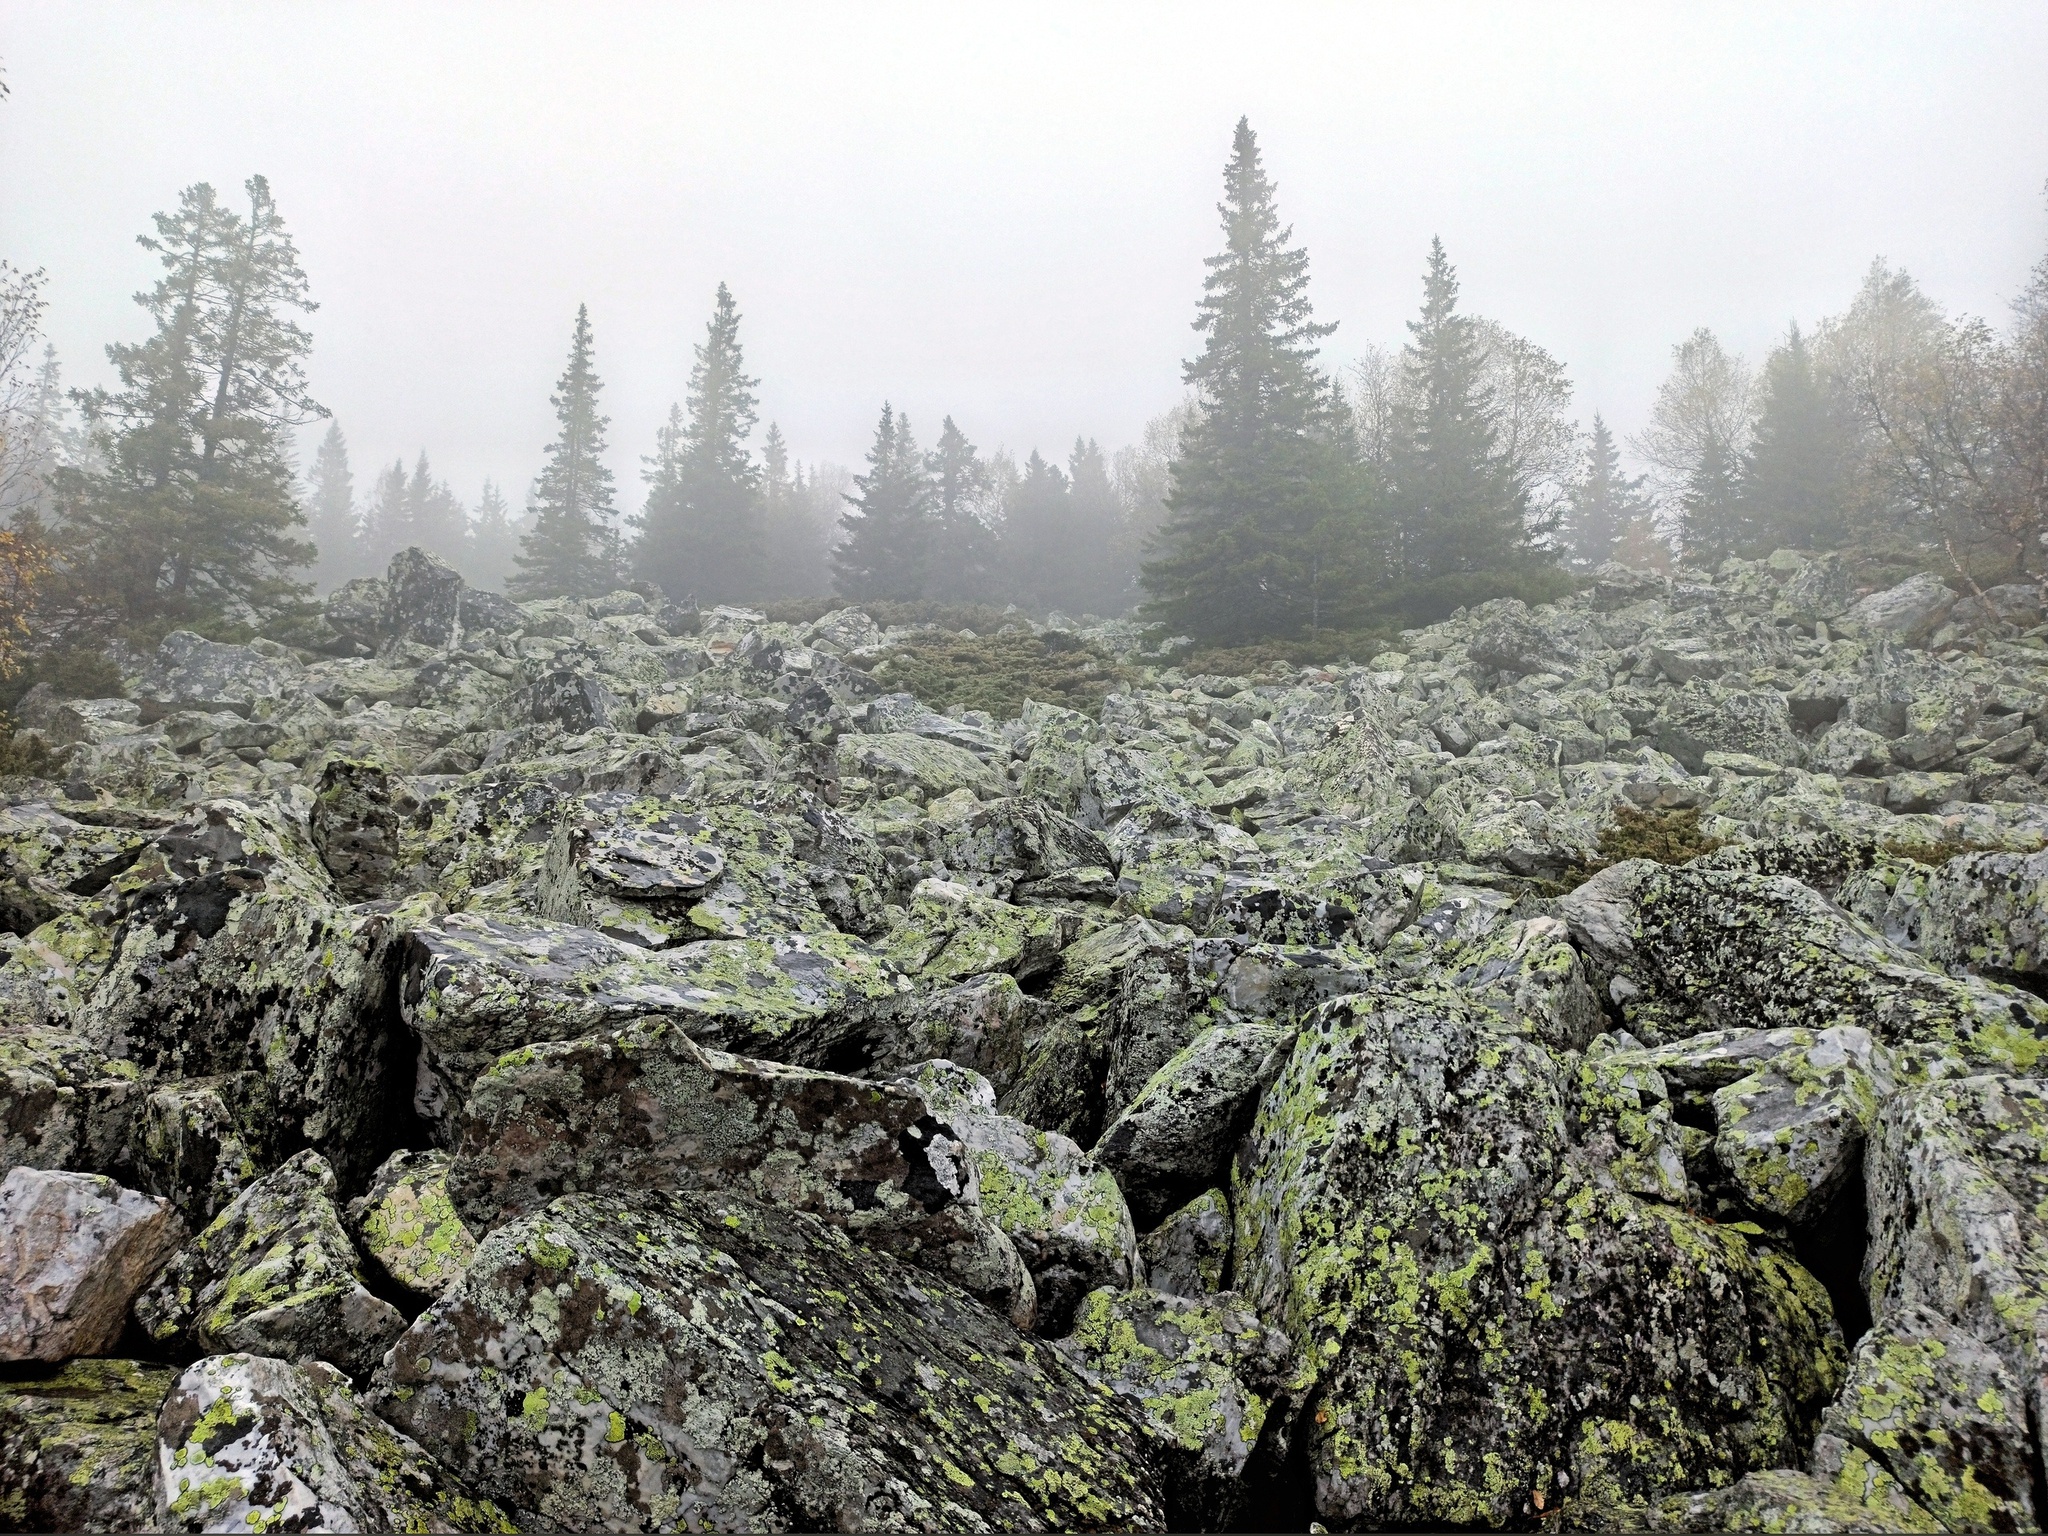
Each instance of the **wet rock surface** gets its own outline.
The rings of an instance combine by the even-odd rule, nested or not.
[[[0,1526],[177,1528],[1406,1529],[2030,1530],[2040,1524],[2048,1374],[2048,960],[2048,639],[2034,587],[1961,594],[1931,576],[1865,593],[1843,559],[1794,554],[1669,578],[1611,566],[1559,604],[1484,603],[1359,662],[1224,678],[1178,667],[1167,639],[1126,621],[1069,629],[1115,681],[1086,711],[1030,701],[1009,721],[893,691],[887,657],[917,635],[848,609],[796,625],[737,608],[664,615],[638,594],[513,604],[416,551],[326,602],[327,652],[171,635],[111,700],[25,699],[17,717],[59,765],[0,797],[0,1304]]]

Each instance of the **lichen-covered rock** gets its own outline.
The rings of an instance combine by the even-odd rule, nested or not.
[[[832,932],[734,940],[708,940],[656,952],[571,925],[456,914],[411,930],[402,995],[404,1018],[421,1040],[418,1111],[450,1135],[471,1082],[504,1052],[541,1042],[573,1038],[651,1014],[683,1021],[700,1042],[764,1057],[821,1063],[864,1060],[910,991],[910,982],[862,942]]]
[[[376,1172],[366,1193],[348,1204],[346,1223],[368,1262],[417,1301],[425,1303],[443,1294],[460,1279],[475,1251],[476,1240],[455,1211],[446,1188],[451,1159],[445,1151],[400,1151],[393,1153]]]
[[[1856,1345],[1842,1392],[1824,1417],[1822,1433],[1873,1455],[1910,1496],[1950,1531],[2019,1531],[2035,1529],[2033,1449],[2025,1390],[1997,1354],[1943,1317],[1920,1307],[1908,1307],[1882,1321]]]
[[[1072,1333],[1057,1346],[1092,1376],[1139,1405],[1159,1445],[1171,1529],[1236,1529],[1249,1511],[1252,1478],[1263,1470],[1269,1478],[1285,1454],[1291,1360],[1287,1339],[1228,1296],[1196,1301],[1148,1290],[1100,1290],[1083,1300]]]
[[[356,1255],[334,1203],[334,1171],[315,1153],[306,1150],[254,1184],[171,1260],[135,1303],[135,1318],[162,1349],[186,1353],[241,1350],[294,1360],[310,1357],[330,1361],[358,1379],[365,1377],[406,1323],[401,1312],[365,1288]]]
[[[837,768],[842,775],[869,780],[885,790],[910,791],[931,800],[960,788],[969,789],[978,799],[993,800],[1001,796],[1002,784],[979,756],[963,747],[901,730],[871,735],[864,734],[842,737],[837,746]]]
[[[288,808],[217,799],[157,837],[109,889],[118,897],[119,944],[79,1017],[78,1028],[109,1055],[163,1078],[252,1070],[263,1075],[268,1116],[282,1135],[316,1147],[348,1175],[359,1176],[375,1164],[389,1063],[383,1032],[390,975],[385,956],[396,934],[390,913],[340,906],[302,821]]]
[[[1035,1313],[1033,1285],[1016,1250],[981,1212],[977,1168],[960,1134],[907,1086],[752,1060],[698,1047],[672,1022],[647,1019],[614,1034],[540,1045],[509,1054],[478,1080],[469,1098],[447,1187],[456,1210],[474,1231],[489,1231],[571,1191],[646,1188],[733,1191],[808,1211],[848,1230],[859,1240],[948,1276],[1024,1328]]]
[[[1756,1071],[1714,1091],[1715,1156],[1756,1207],[1798,1225],[1820,1216],[1858,1165],[1864,1139],[1894,1087],[1888,1055],[1860,1028],[1836,1025],[1765,1060]]]
[[[65,1029],[30,1027],[0,1034],[0,1167],[67,1168],[119,1174],[128,1170],[146,1092],[134,1064],[113,1059],[82,1036]]]
[[[1968,977],[1952,977],[1894,946],[1793,878],[1717,869],[1673,868],[1633,859],[1603,871],[1557,903],[1597,983],[1617,1007],[1631,1032],[1653,1045],[1712,1029],[1856,1026],[1893,1049],[1905,1071],[1914,1063],[1954,1057],[1993,1068],[2026,1070],[2048,1050],[2048,1005],[2027,994]]]
[[[1443,987],[1412,983],[1330,1002],[1304,1029],[1283,1074],[1266,1096],[1235,1173],[1233,1284],[1259,1314],[1286,1329],[1304,1366],[1296,1385],[1310,1404],[1304,1449],[1321,1518],[1356,1523],[1503,1522],[1535,1514],[1534,1497],[1605,1490],[1626,1502],[1655,1498],[1706,1479],[1792,1460],[1841,1377],[1842,1343],[1822,1287],[1784,1253],[1676,1207],[1603,1185],[1570,1138],[1562,1072],[1534,1037]]]
[[[184,1240],[183,1226],[168,1202],[124,1188],[104,1176],[15,1167],[0,1182],[0,1361],[57,1361],[75,1355],[99,1355],[111,1350],[120,1338],[133,1297]]]
[[[1734,691],[1696,680],[1689,682],[1667,701],[1651,726],[1656,745],[1696,774],[1703,768],[1708,751],[1744,753],[1778,764],[1796,763],[1799,755],[1785,698],[1776,692]]]
[[[367,1411],[342,1374],[320,1360],[296,1365],[274,1358],[236,1353],[207,1357],[189,1366],[170,1388],[157,1419],[153,1528],[167,1531],[239,1533],[262,1530],[508,1532],[516,1529],[497,1508],[464,1492],[413,1442]]]
[[[2032,980],[2048,969],[2048,853],[1979,852],[1960,855],[1932,873],[1918,899],[1917,941],[1920,953],[1937,965],[1962,967],[2002,980]]]
[[[1279,1072],[1294,1034],[1283,1026],[1252,1023],[1216,1026],[1204,1031],[1157,1071],[1134,1101],[1110,1124],[1092,1152],[1096,1160],[1116,1177],[1139,1227],[1148,1228],[1192,1196],[1226,1178],[1239,1136],[1248,1125],[1260,1094]]]
[[[1936,576],[1923,572],[1885,590],[1869,594],[1850,606],[1843,616],[1846,623],[1866,631],[1912,639],[1929,635],[1956,602],[1956,595]]]
[[[1218,1294],[1229,1284],[1233,1223],[1228,1197],[1223,1188],[1210,1189],[1167,1216],[1139,1239],[1149,1287],[1165,1294],[1197,1298]]]
[[[1125,1288],[1143,1280],[1143,1267],[1129,1208],[1113,1176],[1069,1138],[997,1112],[993,1090],[986,1080],[949,1062],[929,1062],[913,1080],[929,1109],[965,1147],[976,1176],[979,1207],[1015,1245],[1031,1275],[1036,1293],[1036,1327],[1051,1336],[1065,1331],[1082,1296],[1101,1287]]]
[[[0,1381],[0,1529],[12,1531],[129,1531],[154,1527],[154,1481],[158,1410],[176,1372],[170,1369],[125,1359],[72,1359],[48,1373]]]
[[[124,826],[101,827],[77,821],[44,803],[0,806],[0,931],[26,935],[100,893],[113,878],[129,866],[148,839],[147,832]]]
[[[1012,976],[990,973],[953,986],[907,999],[890,1029],[881,1034],[867,1074],[880,1077],[911,1070],[929,1060],[946,1059],[986,1077],[1000,1096],[1018,1083],[1023,1072],[1026,1039],[1045,1011],[1040,1000],[1024,993]]]
[[[1866,1148],[1866,1198],[1870,1215],[1870,1246],[1863,1268],[1874,1314],[1883,1320],[1923,1307],[1967,1334],[2000,1359],[2040,1414],[2048,1335],[2048,1168],[2040,1152],[2048,1142],[2048,1083],[1987,1075],[1934,1082],[1902,1091],[1885,1106]]]
[[[998,972],[1026,982],[1048,974],[1059,966],[1061,952],[1077,937],[1082,925],[1080,914],[1064,909],[1020,907],[986,897],[954,882],[927,878],[914,888],[904,921],[892,930],[880,948],[902,970],[943,986]]]
[[[1565,1529],[1719,1533],[1784,1533],[1788,1536],[1862,1536],[1866,1533],[1935,1533],[1945,1529],[1886,1477],[1867,1499],[1829,1479],[1793,1469],[1751,1472],[1728,1486],[1672,1496],[1649,1508],[1619,1506],[1595,1501],[1585,1511],[1567,1511],[1561,1523]]]
[[[650,1193],[569,1196],[485,1239],[463,1285],[424,1314],[399,1343],[378,1410],[519,1523],[631,1529],[1091,1530],[1164,1524],[1162,1505],[1134,1418],[1046,1346],[1026,1338],[945,1282],[862,1249],[818,1218],[732,1196]]]
[[[407,641],[444,651],[460,640],[464,580],[457,571],[436,556],[416,547],[409,547],[394,554],[385,577],[385,608],[381,632],[388,640]]]
[[[301,666],[287,657],[265,654],[248,646],[217,643],[187,631],[176,631],[163,638],[134,695],[147,721],[182,710],[229,711],[244,718],[269,710],[300,686]]]

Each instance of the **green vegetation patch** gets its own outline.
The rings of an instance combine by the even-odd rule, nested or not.
[[[1085,641],[1057,631],[1038,635],[1013,632],[978,636],[939,633],[915,638],[886,652],[871,668],[871,675],[891,691],[907,692],[940,711],[983,710],[999,720],[1016,717],[1027,699],[1092,713],[1107,694],[1125,684],[1127,674],[1112,658]]]
[[[1648,859],[1664,865],[1680,865],[1723,847],[1725,842],[1700,831],[1698,809],[1642,809],[1618,806],[1613,823],[1603,830],[1598,841],[1598,859],[1573,866],[1560,882],[1542,882],[1544,894],[1566,894],[1609,866],[1633,859]]]

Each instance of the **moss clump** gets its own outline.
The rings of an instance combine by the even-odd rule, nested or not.
[[[1015,632],[973,636],[941,633],[918,637],[888,651],[872,665],[871,676],[891,690],[908,692],[941,711],[982,710],[1001,720],[1016,717],[1027,699],[1092,713],[1108,693],[1125,683],[1125,671],[1093,645],[1058,631],[1041,635]]]
[[[1298,639],[1270,639],[1234,646],[1199,646],[1177,663],[1189,676],[1265,677],[1290,675],[1301,667],[1362,661],[1394,647],[1398,641],[1392,628],[1355,631],[1318,630]]]
[[[1692,808],[1661,810],[1621,806],[1616,809],[1614,822],[1600,833],[1597,859],[1572,865],[1561,880],[1537,882],[1540,895],[1560,895],[1570,892],[1602,870],[1630,859],[1647,859],[1665,865],[1680,865],[1724,847],[1724,840],[1711,837],[1699,830],[1699,810]]]

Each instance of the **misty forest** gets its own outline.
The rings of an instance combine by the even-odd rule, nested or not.
[[[1026,443],[877,372],[864,460],[839,464],[766,418],[742,271],[716,286],[652,440],[619,443],[605,395],[607,341],[642,321],[593,301],[560,314],[550,438],[476,485],[442,476],[461,444],[368,442],[316,397],[322,252],[294,240],[291,184],[169,186],[141,241],[155,275],[85,388],[48,339],[50,274],[0,264],[0,1530],[1292,1530],[2025,1531],[2048,1511],[2048,251],[1978,317],[1884,260],[1747,357],[1704,326],[1673,336],[1653,399],[1587,401],[1565,359],[1491,317],[1441,239],[1414,250],[1408,312],[1340,317],[1318,307],[1280,151],[1224,118],[1212,255],[1188,276],[1186,361],[1141,434]],[[1337,349],[1338,325],[1407,339]]]

